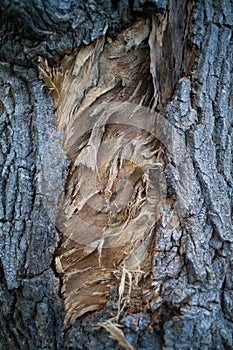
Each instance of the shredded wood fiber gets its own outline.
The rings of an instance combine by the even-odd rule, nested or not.
[[[133,311],[141,310],[143,300],[148,299],[143,306],[147,309],[156,297],[151,289],[152,261],[158,206],[161,198],[158,181],[161,171],[161,149],[158,141],[154,135],[154,117],[143,106],[150,106],[154,99],[154,90],[150,70],[150,51],[148,43],[150,31],[150,20],[141,20],[113,39],[102,37],[89,45],[77,48],[73,54],[62,59],[58,68],[50,68],[47,62],[41,59],[39,67],[40,73],[51,93],[56,110],[57,122],[57,130],[64,134],[62,147],[69,162],[64,201],[55,223],[61,233],[61,243],[57,253],[56,261],[57,271],[62,274],[62,294],[64,298],[66,313],[66,322],[72,323],[79,317],[89,312],[103,309],[106,303],[111,297],[111,287],[118,287],[119,301],[118,313],[127,308]],[[121,337],[120,330],[107,323],[103,327],[109,328],[112,335]]]

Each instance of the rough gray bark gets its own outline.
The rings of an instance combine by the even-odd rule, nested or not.
[[[186,186],[179,163],[178,146],[174,140],[174,148],[178,150],[169,161],[166,170],[168,194],[172,204],[165,207],[163,217],[157,228],[157,240],[154,270],[160,295],[153,314],[141,314],[140,323],[130,322],[138,316],[130,315],[123,320],[125,337],[134,347],[141,350],[164,349],[233,349],[233,291],[232,269],[233,265],[232,210],[232,93],[233,42],[232,37],[233,7],[232,1],[167,2],[163,1],[78,1],[15,1],[3,0],[0,5],[1,12],[0,93],[0,145],[1,188],[0,195],[0,326],[0,340],[4,349],[117,349],[119,345],[102,329],[94,330],[93,326],[99,321],[108,319],[113,313],[111,302],[100,315],[92,315],[69,326],[63,324],[64,312],[62,300],[59,295],[60,280],[54,271],[54,253],[59,243],[59,236],[43,208],[38,181],[41,168],[41,159],[49,137],[55,128],[55,117],[52,101],[38,76],[37,65],[38,56],[50,59],[50,64],[55,64],[60,58],[82,43],[87,44],[107,31],[112,35],[128,25],[138,16],[150,16],[153,11],[156,20],[154,28],[155,41],[153,77],[157,100],[156,106],[177,130],[192,158],[186,210],[174,228],[166,218],[171,215],[181,188]]]

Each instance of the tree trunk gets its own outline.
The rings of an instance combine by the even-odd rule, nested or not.
[[[233,301],[232,171],[232,91],[233,43],[232,37],[233,1],[143,1],[49,1],[3,0],[1,4],[0,101],[0,165],[1,169],[0,196],[0,340],[3,349],[145,349],[233,349]]]

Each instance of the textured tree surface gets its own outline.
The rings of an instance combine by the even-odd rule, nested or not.
[[[232,38],[233,6],[232,1],[77,1],[16,1],[2,0],[0,6],[1,13],[0,90],[0,165],[1,169],[0,214],[0,341],[5,349],[121,349],[233,349],[233,286],[232,189],[232,91],[233,42]],[[129,125],[128,113],[117,126],[103,110],[104,103],[112,105],[114,117],[123,109],[127,111],[135,104],[154,111],[156,115],[154,131],[140,133],[132,126],[137,125],[137,118]],[[126,249],[124,255],[118,245],[111,245],[111,255],[105,247],[107,237],[81,226],[79,222],[92,224],[90,229],[108,226],[115,229],[127,222],[129,235],[117,235]],[[151,169],[157,169],[157,178],[162,168],[167,192],[157,218],[158,199],[152,201],[155,178],[150,179]],[[129,303],[130,271],[136,271],[132,255],[140,260],[140,273],[134,281]],[[119,312],[119,300],[126,305],[118,320],[122,328],[108,322]],[[65,191],[61,206],[52,210],[64,183]],[[86,231],[96,234],[94,241],[82,242]],[[108,209],[97,215],[103,197],[108,202]],[[133,162],[129,150],[136,146],[140,155]],[[71,235],[78,223],[82,234],[74,239]],[[86,187],[81,178],[87,178],[98,188]],[[143,210],[152,220],[137,221]],[[117,153],[116,165],[101,158],[107,154],[110,160]],[[95,150],[99,162],[88,155],[90,147]],[[121,154],[129,153],[128,161],[121,162]],[[92,200],[89,207],[82,201],[85,196]],[[95,189],[105,194],[95,199]],[[128,149],[126,140],[135,141]],[[98,181],[93,179],[98,167]],[[127,284],[122,293],[124,276]],[[108,139],[114,141],[108,150]],[[90,268],[90,274],[79,271]],[[136,239],[131,237],[132,230],[136,232]],[[90,123],[90,114],[95,116]]]

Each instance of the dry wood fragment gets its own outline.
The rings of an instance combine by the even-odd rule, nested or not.
[[[151,106],[155,97],[150,70],[150,50],[148,42],[150,31],[150,19],[142,19],[120,34],[113,40],[104,36],[88,46],[77,48],[72,55],[64,57],[57,68],[50,68],[46,61],[40,60],[40,73],[51,92],[56,109],[58,131],[64,134],[62,147],[69,162],[64,201],[57,217],[56,224],[61,234],[61,242],[56,259],[58,272],[62,274],[62,294],[64,298],[66,313],[65,321],[72,323],[79,317],[91,311],[101,310],[111,297],[110,290],[112,286],[118,287],[119,295],[118,314],[127,306],[136,311],[142,308],[142,296],[151,289],[150,299],[156,298],[151,287],[152,265],[152,250],[155,240],[155,227],[158,216],[158,208],[162,195],[158,184],[162,169],[161,148],[154,131],[155,122],[153,113],[143,106]],[[113,335],[122,333],[119,329],[108,327]]]

